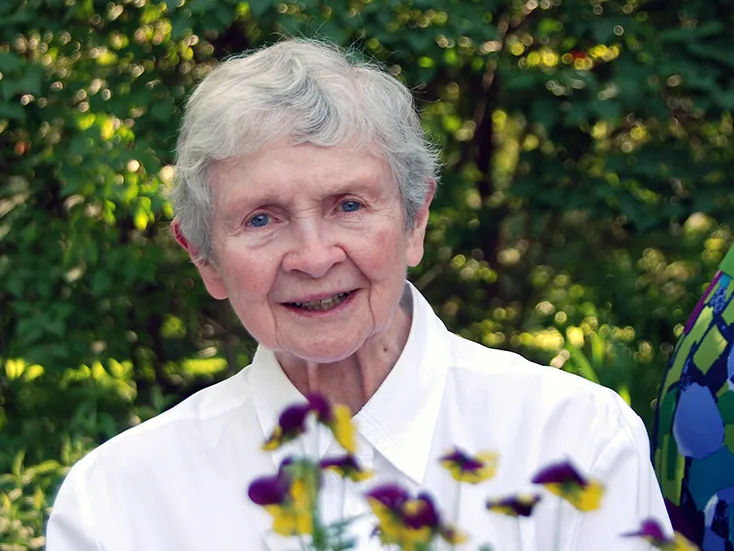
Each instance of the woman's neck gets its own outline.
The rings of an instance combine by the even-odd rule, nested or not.
[[[276,353],[277,358],[285,374],[298,390],[305,395],[311,392],[319,392],[335,403],[347,404],[355,414],[367,403],[387,377],[402,353],[407,341],[412,321],[412,301],[408,291],[398,307],[388,328],[367,340],[356,353],[338,362],[323,364],[308,361],[289,355]]]

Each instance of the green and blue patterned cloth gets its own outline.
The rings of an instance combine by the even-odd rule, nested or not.
[[[723,259],[718,271],[694,310],[676,347],[662,385],[657,407],[653,442],[655,467],[674,527],[701,546],[702,551],[734,551],[734,282],[734,246]]]

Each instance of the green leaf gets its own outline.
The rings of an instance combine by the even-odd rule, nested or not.
[[[602,100],[596,100],[590,103],[592,111],[596,112],[601,119],[616,123],[622,118],[623,112],[623,103],[613,98],[612,99]]]
[[[206,13],[215,9],[217,5],[216,0],[192,0],[186,4],[189,9],[193,15],[200,15]]]
[[[595,40],[599,44],[609,44],[615,36],[614,31],[616,21],[612,20],[609,18],[597,18],[591,25],[592,30]]]
[[[433,30],[429,28],[426,29],[404,30],[404,36],[407,42],[411,47],[413,51],[417,55],[425,55],[426,51],[435,44],[435,34]]]
[[[536,121],[542,125],[548,132],[557,124],[560,115],[559,106],[559,102],[553,99],[545,97],[547,98],[539,98],[537,101],[533,102],[530,108],[531,116],[531,120]]]
[[[150,109],[150,115],[156,120],[163,122],[169,122],[172,116],[173,105],[169,102],[156,102]]]
[[[9,27],[29,23],[33,21],[34,15],[30,9],[22,9],[15,11],[14,15],[0,17],[0,27]]]
[[[232,9],[222,4],[218,3],[215,11],[215,15],[218,20],[223,28],[227,28],[233,22],[234,16]]]
[[[16,70],[25,64],[22,58],[12,53],[0,52],[0,72],[9,73]]]
[[[694,38],[705,37],[724,33],[726,27],[722,21],[707,21],[697,27],[691,28],[677,28],[667,29],[659,32],[659,36],[662,41],[673,42],[682,42],[690,40]]]
[[[508,91],[515,91],[517,92],[534,88],[537,84],[539,78],[529,71],[512,71],[507,74],[504,79],[505,85]]]
[[[274,5],[272,0],[251,0],[249,3],[251,10],[253,14],[256,18],[260,18],[264,16],[267,12],[273,9]]]
[[[13,460],[11,471],[15,478],[19,480],[22,478],[24,458],[25,458],[25,450],[20,450],[15,456]]]
[[[41,476],[56,472],[61,468],[61,464],[55,460],[47,460],[40,463],[27,468],[25,471],[33,476]]]
[[[588,114],[587,104],[580,102],[576,102],[572,104],[570,110],[566,114],[565,118],[565,122],[569,125],[576,126],[586,122]]]
[[[582,350],[581,350],[566,340],[564,347],[570,354],[570,357],[574,365],[578,370],[580,375],[589,380],[598,384],[600,379],[591,364],[586,357]]]
[[[177,14],[177,16],[171,20],[171,36],[172,40],[176,41],[180,40],[186,36],[191,32],[191,23],[189,18],[182,14]]]
[[[10,90],[11,95],[14,93],[27,93],[36,96],[40,96],[42,92],[42,84],[45,71],[43,67],[38,65],[28,65],[24,70],[23,74],[19,79],[13,80],[11,84],[5,83],[5,87]]]
[[[714,96],[716,101],[718,105],[725,109],[730,110],[734,110],[734,89],[731,89],[725,92],[717,92]]]
[[[20,319],[17,325],[17,334],[22,344],[29,345],[36,342],[44,333],[44,322],[35,317],[26,318]]]
[[[12,103],[7,103],[0,102],[0,119],[16,120],[25,121],[26,115],[24,108],[20,104]],[[0,80],[0,95],[4,96],[2,83]]]
[[[112,289],[112,280],[108,271],[99,269],[95,272],[92,277],[90,289],[95,296],[104,296]]]

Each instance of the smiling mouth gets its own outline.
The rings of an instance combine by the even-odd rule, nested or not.
[[[351,294],[351,292],[343,292],[324,299],[314,301],[302,302],[293,302],[285,303],[289,306],[303,310],[310,311],[326,311],[331,310],[348,298]]]

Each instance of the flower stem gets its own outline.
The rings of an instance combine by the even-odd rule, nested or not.
[[[302,533],[298,531],[298,516],[296,511],[294,508],[293,512],[293,516],[294,526],[295,530],[298,535],[301,551],[308,551],[308,547],[305,541],[304,537]]]
[[[314,460],[314,470],[309,469],[306,473],[300,473],[301,476],[305,475],[305,481],[308,500],[311,514],[312,528],[312,544],[310,547],[318,551],[326,551],[323,534],[323,529],[321,521],[319,501],[319,492],[318,483],[320,471],[318,455],[317,450],[317,456]],[[299,439],[303,460],[308,461],[309,455],[305,439],[302,435]],[[304,545],[303,536],[301,534],[301,540],[302,548]]]
[[[340,510],[341,512],[340,519],[342,526],[346,516],[345,506],[346,504],[346,496],[348,480],[346,477],[342,479],[342,486],[341,499]],[[344,527],[339,531],[338,542],[338,548],[341,549],[343,541],[343,532],[345,529]]]
[[[453,518],[455,527],[458,531],[459,523],[460,506],[461,498],[461,493],[462,483],[459,481],[457,481],[457,489],[454,506],[454,513]],[[456,543],[452,541],[451,550],[455,551],[456,547]]]
[[[553,546],[554,551],[561,551],[561,546],[560,548],[561,540],[561,531],[562,509],[564,500],[561,496],[559,499],[556,517],[555,545]]]
[[[516,517],[515,521],[516,531],[516,547],[515,551],[522,551],[523,547],[522,538],[522,534],[520,521],[520,517]]]

